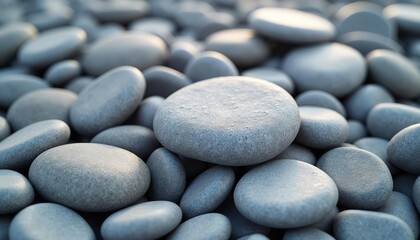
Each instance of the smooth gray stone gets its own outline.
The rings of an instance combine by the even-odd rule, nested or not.
[[[234,186],[235,180],[235,174],[232,168],[223,166],[214,166],[197,176],[187,187],[180,201],[180,207],[182,210],[184,219],[188,219],[207,213],[214,211],[228,196],[231,192]]]
[[[293,159],[302,161],[308,163],[312,165],[315,165],[317,160],[313,152],[309,149],[305,147],[295,143],[292,143],[291,145],[278,155],[272,159]]]
[[[389,142],[387,148],[387,152],[389,161],[393,164],[400,169],[404,170],[406,172],[419,175],[420,173],[420,163],[418,162],[418,158],[420,155],[420,124],[414,124],[402,130],[393,136]]]
[[[48,88],[48,84],[40,78],[31,75],[21,74],[9,74],[0,77],[0,107],[8,108],[13,102],[22,96],[27,93],[35,90]]]
[[[92,136],[103,130],[123,123],[136,109],[140,104],[145,92],[146,85],[143,74],[136,68],[128,66],[122,66],[114,69],[102,75],[80,93],[76,101],[72,106],[70,110],[70,118],[72,125],[77,132],[83,135]]]
[[[413,199],[413,186],[417,178],[417,175],[408,174],[408,173],[401,172],[393,177],[393,191],[396,191],[404,194],[412,199]]]
[[[181,224],[169,235],[167,239],[170,240],[198,239],[209,239],[228,240],[230,236],[231,232],[231,225],[229,219],[224,216],[224,215],[216,213],[208,213],[190,219],[186,221]]]
[[[346,111],[344,107],[340,101],[334,96],[327,92],[318,90],[309,90],[311,91],[306,91],[298,95],[295,100],[299,106],[311,106],[327,108],[335,111],[340,114],[344,117],[346,117]]]
[[[99,24],[97,19],[90,14],[85,13],[83,14],[78,14],[72,19],[71,24],[71,25],[82,28],[86,32],[87,36],[87,43],[91,43],[96,39],[96,35],[97,33]]]
[[[333,222],[334,218],[340,211],[338,208],[339,207],[336,207],[334,208],[320,221],[316,223],[309,226],[310,227],[316,228],[321,230],[325,232],[331,233],[332,227]]]
[[[347,121],[342,115],[330,109],[310,106],[299,107],[301,122],[299,132],[296,138],[296,142],[305,146],[318,149],[325,149],[337,146],[345,142],[348,136],[349,128]]]
[[[201,18],[207,14],[215,11],[214,7],[210,3],[201,1],[181,1],[174,4],[171,13],[172,17],[178,25],[182,28],[192,28],[197,26]],[[174,8],[178,11],[173,11]]]
[[[319,158],[316,166],[329,175],[337,185],[339,193],[339,204],[347,208],[368,209],[375,209],[383,205],[387,200],[391,193],[393,186],[392,177],[390,172],[385,164],[379,157],[374,154],[364,150],[352,147],[340,147],[327,152]]]
[[[106,38],[119,36],[120,35],[124,33],[125,33],[125,28],[121,24],[115,23],[105,23],[107,24],[100,25],[97,30],[96,38],[96,42],[101,41]],[[91,45],[87,47],[89,48],[90,46],[94,46],[92,45]]]
[[[149,201],[151,202],[140,203],[118,211],[109,216],[102,225],[101,230],[101,236],[106,240],[115,240],[119,239],[132,240],[140,239],[149,240],[160,238],[170,232],[178,226],[182,219],[182,213],[180,208],[174,203],[166,201]]]
[[[118,0],[120,1],[104,1],[106,2],[98,1],[94,2],[91,6],[91,11],[98,20],[102,22],[115,22],[123,24],[126,24],[132,21],[143,17],[148,14],[149,10],[149,4],[145,1],[134,1],[136,2],[131,1],[123,0],[125,1]]]
[[[420,109],[413,107],[401,104],[395,103],[382,103],[375,106],[369,113],[366,121],[368,130],[372,136],[386,139],[390,139],[396,134],[403,129],[411,125],[415,124],[420,123]]]
[[[402,193],[396,192],[392,192],[386,203],[376,211],[390,214],[395,216],[406,222],[410,227],[413,232],[415,238],[417,239],[419,235],[419,228],[420,224],[419,217],[417,210],[412,200],[407,196]]]
[[[367,62],[369,66],[369,70],[372,80],[386,87],[394,96],[402,98],[415,98],[420,96],[420,70],[404,56],[398,53],[388,50],[384,50],[374,50],[367,55]],[[398,82],[394,80],[398,78]]]
[[[31,12],[25,16],[25,21],[32,23],[37,29],[41,32],[51,29],[60,27],[65,26],[69,24],[74,14],[74,11],[68,5],[57,2],[53,2],[57,4],[50,4],[46,5],[46,4],[39,9]]]
[[[402,220],[390,214],[383,213],[363,210],[348,210],[338,213],[335,219],[333,226],[334,237],[341,240],[361,240],[365,239],[374,240],[389,240],[400,239],[413,240],[415,239],[413,233],[408,225]]]
[[[420,17],[419,19],[420,12],[420,8],[418,4],[402,3],[395,3],[386,7],[383,12],[386,17],[397,24],[398,28],[404,32],[417,35],[420,34],[420,30],[417,28],[420,23]]]
[[[182,196],[184,192],[186,185],[186,175],[184,167],[181,161],[175,154],[164,148],[158,148],[151,154],[147,161],[147,165],[150,171],[152,181],[148,191],[148,195],[151,200],[164,200],[173,202],[178,203]]]
[[[172,68],[181,72],[185,72],[184,71],[188,63],[192,58],[198,54],[200,50],[198,46],[195,44],[189,42],[183,41],[179,42],[175,42],[175,43],[171,45],[168,62],[168,66]]]
[[[362,84],[365,79],[367,68],[365,61],[362,55],[352,48],[339,43],[325,43],[297,48],[291,51],[285,56],[283,64],[283,69],[294,81],[299,91],[320,90],[327,92],[337,97],[342,97],[350,93]]]
[[[258,234],[253,234],[245,236],[242,237],[237,239],[238,240],[268,240],[270,239],[266,236],[262,234],[260,234],[256,233]]]
[[[361,53],[361,54],[366,55],[370,52],[377,49],[385,49],[394,51],[400,53],[404,52],[403,48],[399,44],[399,43],[391,39],[378,34],[368,32],[359,31],[355,32],[351,32],[344,34],[336,40],[355,49]]]
[[[266,161],[277,155],[291,144],[297,134],[300,123],[298,108],[292,97],[283,89],[274,84],[254,78],[244,77],[221,77],[199,82],[188,86],[176,92],[166,99],[159,108],[154,119],[154,132],[161,144],[168,149],[183,156],[217,164],[233,166],[239,166],[250,165]]]
[[[365,122],[367,116],[371,109],[376,105],[380,103],[391,103],[395,102],[394,98],[389,91],[382,86],[377,84],[366,84],[361,87],[351,94],[344,102],[349,118],[360,121],[361,122]]]
[[[227,57],[237,66],[241,68],[247,68],[258,65],[267,60],[270,54],[270,49],[268,43],[257,35],[254,30],[245,28],[235,28],[233,29],[229,29],[216,32],[207,37],[205,41],[205,47],[207,51],[215,51],[221,53]]]
[[[153,33],[159,36],[164,36],[170,34],[170,35],[175,34],[177,28],[174,22],[173,22],[168,19],[161,17],[145,17],[147,18],[143,18],[134,21],[129,24],[128,29],[131,31],[141,31],[146,32]]]
[[[305,228],[295,229],[291,230],[287,230],[284,235],[283,240],[315,240],[313,239],[322,240],[334,240],[336,239],[327,233],[315,228],[307,227]]]
[[[212,78],[220,77],[225,76],[236,76],[239,74],[237,69],[233,62],[223,55],[217,52],[210,51],[206,51],[196,55],[189,61],[187,65],[184,73],[194,82],[205,80]]]
[[[55,203],[41,203],[32,205],[19,212],[13,219],[10,226],[9,233],[10,240],[48,239],[67,239],[94,240],[95,236],[93,231],[86,221],[77,213],[69,208]]]
[[[11,134],[11,130],[9,124],[5,118],[1,116],[0,117],[0,142]]]
[[[117,67],[124,66],[132,66],[142,70],[153,66],[162,64],[165,60],[167,56],[167,47],[162,39],[152,34],[146,33],[133,33],[125,32],[115,36],[111,36],[97,41],[90,47],[87,50],[82,59],[82,65],[87,73],[94,76],[98,76]]]
[[[27,42],[19,49],[18,58],[20,62],[31,67],[40,68],[44,68],[58,61],[66,59],[73,56],[79,52],[86,41],[86,33],[83,29],[76,27],[60,27],[43,32],[36,37]]]
[[[67,143],[70,137],[70,128],[66,123],[60,120],[47,120],[32,124],[15,132],[11,135],[0,142],[0,169],[16,169],[18,170],[29,166],[36,157],[43,152],[51,148]]]
[[[125,149],[135,154],[140,158],[144,160],[148,158],[153,151],[160,147],[159,143],[151,130],[145,127],[134,125],[125,125],[109,128],[99,133],[94,137],[92,138],[91,143],[97,143],[109,145],[114,146]]]
[[[14,59],[19,48],[27,41],[31,39],[36,36],[38,32],[34,25],[27,23],[13,23],[4,25],[0,28],[0,66],[4,66],[10,64]]]
[[[197,24],[194,28],[194,33],[195,38],[199,41],[203,41],[212,34],[218,32],[233,28],[238,25],[238,21],[234,12],[224,11],[215,11],[213,12],[209,12],[204,15],[198,20]]]
[[[370,32],[378,34],[388,38],[394,39],[396,36],[396,25],[385,17],[382,12],[383,7],[377,4],[370,2],[355,2],[346,5],[340,9],[334,16],[335,22],[337,29],[337,36],[339,36],[350,32],[359,31]]]
[[[4,169],[0,169],[0,214],[8,214],[15,213],[28,206],[33,202],[35,194],[34,190],[32,186],[28,180],[24,176],[17,172],[10,170]]]
[[[254,222],[265,226],[279,228],[291,228],[300,227],[315,223],[327,216],[337,203],[338,199],[338,192],[337,187],[332,179],[325,173],[319,169],[309,164],[295,160],[283,160],[269,161],[252,169],[245,174],[236,185],[234,193],[234,198],[235,204],[238,209],[245,217]]]
[[[376,155],[382,159],[392,174],[396,174],[399,171],[397,167],[391,163],[388,157],[387,150],[388,141],[384,139],[380,138],[372,137],[364,137],[354,142],[353,144],[357,147],[370,152]]]
[[[192,83],[192,82],[187,76],[182,73],[168,67],[162,66],[155,66],[150,68],[149,68],[144,71],[144,76],[146,80],[146,88],[145,97],[154,96],[161,96],[165,98],[180,89]]]
[[[82,70],[79,62],[75,60],[66,60],[55,63],[48,68],[45,74],[45,78],[48,83],[53,86],[62,86],[69,82],[71,80],[80,75]]]
[[[81,94],[79,93],[83,91],[82,90],[94,81],[94,78],[85,76],[81,77],[78,77],[72,80],[68,83],[65,85],[65,89],[66,89],[73,92],[77,94]]]
[[[259,67],[255,68],[249,69],[241,73],[242,76],[252,77],[261,79],[266,80],[275,84],[281,87],[286,90],[286,91],[292,95],[294,94],[295,89],[295,85],[294,83],[288,75],[280,70],[274,68],[266,67]]]
[[[408,56],[416,58],[420,58],[420,40],[416,39],[415,40],[408,42],[408,47],[407,45],[408,51]]]
[[[102,212],[120,209],[129,205],[143,196],[146,192],[150,184],[150,173],[145,163],[135,155],[126,150],[112,146],[100,144],[88,143],[76,143],[59,146],[44,152],[37,157],[32,164],[29,170],[29,179],[39,194],[41,194],[45,199],[59,203],[77,210],[91,212]]]
[[[317,15],[297,10],[284,8],[275,8],[269,7],[267,8],[261,8],[252,12],[248,18],[249,23],[256,31],[264,36],[277,40],[285,42],[290,42],[300,44],[326,41],[331,40],[334,36],[336,31],[334,25],[328,20]],[[283,16],[280,18],[277,16]]]
[[[52,119],[62,120],[70,126],[69,113],[71,107],[77,98],[76,94],[67,90],[55,88],[44,89],[36,90],[26,94],[15,101],[8,110],[7,115],[7,119],[14,131],[21,129],[36,122]]]
[[[10,224],[12,220],[14,215],[0,215],[0,240],[9,240],[9,230]]]
[[[136,124],[146,127],[153,130],[153,123],[154,117],[158,108],[162,104],[165,99],[163,97],[159,96],[152,96],[150,97],[144,98],[140,105],[136,113],[136,121],[135,119]]]
[[[354,120],[348,120],[349,132],[348,136],[346,140],[347,143],[353,143],[358,140],[367,136],[367,134],[365,126],[360,121]]]

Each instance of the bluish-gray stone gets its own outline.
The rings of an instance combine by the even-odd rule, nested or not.
[[[413,187],[416,180],[418,176],[416,175],[415,175],[402,172],[394,176],[393,180],[393,191],[396,191],[404,194],[412,199],[413,199]]]
[[[11,130],[9,124],[5,118],[1,116],[0,117],[0,142],[11,134]]]
[[[14,216],[15,215],[0,215],[0,239],[3,240],[9,240],[9,230],[10,224]]]
[[[0,214],[8,214],[15,213],[19,211],[25,207],[30,205],[34,199],[35,193],[33,188],[29,181],[24,176],[17,172],[10,170],[4,169],[0,169]]]
[[[361,54],[366,55],[370,52],[379,49],[385,49],[394,51],[399,53],[403,53],[404,51],[401,45],[397,42],[392,39],[376,33],[360,31],[356,31],[354,32],[350,32],[342,35],[336,40],[353,48],[361,53]]]
[[[367,132],[365,127],[364,124],[356,120],[348,120],[349,132],[348,136],[346,140],[347,143],[353,143],[358,140],[367,136]]]
[[[238,240],[268,240],[270,239],[266,236],[265,235],[256,233],[257,234],[253,234],[245,236],[242,237],[237,239]]]
[[[386,7],[383,12],[386,17],[397,24],[398,28],[403,32],[417,35],[420,34],[420,30],[417,28],[420,23],[420,17],[419,19],[420,12],[420,8],[417,4],[403,3],[399,3],[397,2]]]
[[[61,87],[74,78],[80,75],[82,70],[79,62],[75,60],[66,60],[55,63],[48,68],[45,74],[45,78],[48,83],[53,86]]]
[[[332,95],[324,91],[316,90],[309,90],[311,91],[306,91],[300,94],[296,97],[296,101],[299,106],[311,106],[327,108],[335,111],[340,114],[344,117],[346,117],[346,111],[344,107],[338,99]]]
[[[190,79],[182,73],[170,68],[163,66],[154,66],[149,68],[144,71],[144,75],[146,82],[146,88],[145,97],[154,96],[161,96],[165,98],[180,89],[192,83]]]
[[[275,84],[283,88],[289,93],[293,96],[295,89],[295,84],[287,74],[275,68],[265,67],[256,67],[258,68],[254,68],[246,70],[247,71],[242,72],[242,76],[252,77],[261,79],[266,80]]]
[[[72,80],[68,83],[65,85],[65,89],[66,89],[75,93],[78,94],[86,87],[94,81],[94,78],[85,76],[81,77],[79,77]]]
[[[291,145],[278,155],[272,159],[293,159],[302,161],[308,163],[314,166],[317,160],[317,159],[314,154],[311,150],[298,144],[294,143],[291,144]]]
[[[200,52],[200,48],[198,45],[191,42],[185,41],[179,41],[172,44],[171,47],[169,55],[168,64],[170,67],[183,73],[189,61],[196,55]]]
[[[153,123],[154,117],[158,108],[162,104],[165,99],[163,97],[157,96],[150,96],[152,97],[145,98],[141,103],[136,113],[135,119],[135,123],[153,130]]]
[[[150,8],[148,2],[144,1],[136,1],[134,2],[125,0],[116,1],[94,2],[90,5],[92,14],[99,20],[102,22],[115,22],[123,24],[126,24],[132,21],[143,17],[149,13]]]
[[[322,240],[334,240],[336,239],[327,233],[315,228],[307,227],[305,228],[295,229],[291,230],[287,230],[284,235],[283,240],[315,240],[313,239]]]

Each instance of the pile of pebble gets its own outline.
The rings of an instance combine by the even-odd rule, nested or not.
[[[0,1],[0,239],[234,239],[249,240],[282,239],[286,240],[327,239],[418,239],[420,227],[420,8],[417,0],[356,2],[317,0],[282,1],[224,0],[193,1],[159,0],[65,0],[37,1]]]

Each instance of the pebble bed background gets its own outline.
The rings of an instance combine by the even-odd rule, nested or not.
[[[278,1],[230,0],[185,1],[167,0],[126,0],[6,1],[0,2],[0,239],[230,239],[253,240],[276,239],[292,240],[367,239],[419,239],[420,224],[420,4],[419,0],[358,2],[317,0]]]

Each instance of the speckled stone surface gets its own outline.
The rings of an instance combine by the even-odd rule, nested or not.
[[[272,158],[288,147],[294,139],[299,129],[300,121],[297,105],[291,96],[283,89],[274,84],[256,79],[245,77],[222,77],[199,82],[183,88],[166,99],[159,108],[154,119],[154,127],[155,135],[163,146],[170,150],[187,157],[223,165],[238,166],[260,163]]]
[[[266,163],[252,169],[243,176],[235,187],[234,196],[235,205],[244,216],[252,221],[265,226],[280,228],[291,228],[300,227],[318,222],[322,219],[337,205],[338,193],[337,187],[332,179],[325,173],[312,165],[296,160],[282,160],[277,160]]]
[[[11,240],[38,239],[60,239],[67,240],[76,239],[91,240],[95,239],[94,233],[86,221],[76,212],[66,207],[52,203],[41,203],[32,205],[19,212],[12,220],[9,231],[9,236]]]
[[[192,82],[187,76],[182,73],[168,67],[162,66],[155,66],[145,70],[144,73],[147,89],[146,87],[145,97],[154,96],[161,96],[165,98],[180,89],[192,83]]]
[[[252,68],[242,72],[242,76],[252,77],[262,79],[273,83],[283,88],[289,93],[293,95],[295,91],[295,85],[292,79],[285,73],[275,68],[265,67],[255,67],[257,68]]]
[[[184,219],[188,219],[200,215],[214,211],[228,196],[231,192],[234,186],[235,180],[235,174],[232,168],[223,166],[215,166],[205,171],[192,180],[192,181],[187,187],[180,201],[180,207],[182,210]]]
[[[68,125],[62,121],[58,120],[47,120],[32,124],[14,133],[0,142],[0,168],[13,169],[21,169],[29,166],[36,157],[44,151],[59,145],[66,144],[70,137],[70,129]]]
[[[362,210],[347,210],[339,213],[335,218],[333,228],[334,236],[338,239],[348,240],[353,239],[388,240],[400,239],[413,240],[415,239],[410,227],[402,220],[392,215],[384,213]]]
[[[126,66],[122,66],[114,69],[102,75],[80,93],[76,101],[72,106],[70,110],[70,118],[72,125],[79,134],[91,136],[105,129],[122,123],[131,115],[140,104],[146,88],[143,74],[134,67]]]
[[[45,78],[48,83],[53,86],[62,86],[67,83],[74,78],[80,75],[82,70],[79,62],[75,60],[65,60],[63,61],[57,62],[50,66],[47,70],[45,74]]]
[[[153,123],[154,117],[158,108],[162,104],[165,99],[163,97],[157,96],[150,96],[152,97],[145,98],[141,103],[136,113],[135,119],[135,123],[141,126],[143,126],[153,130]]]
[[[167,240],[183,240],[188,238],[191,239],[211,239],[228,240],[230,236],[231,230],[231,225],[229,219],[224,216],[224,215],[216,213],[208,213],[190,219],[184,222],[180,225],[168,236]]]
[[[182,213],[180,208],[176,204],[166,201],[150,201],[143,203],[137,204],[118,211],[109,216],[102,225],[101,230],[101,236],[106,240],[114,240],[121,239],[132,240],[139,239],[150,240],[159,238],[167,234],[178,226],[182,219]]]
[[[320,157],[316,166],[329,175],[337,185],[339,192],[339,204],[348,208],[367,209],[376,209],[384,204],[390,195],[393,187],[392,176],[384,162],[377,156],[367,151],[352,147],[340,147],[329,151]]]
[[[293,159],[302,161],[308,163],[314,166],[317,160],[316,157],[312,151],[310,149],[295,143],[292,143],[291,145],[278,155],[272,159]]]
[[[148,189],[150,182],[150,173],[145,163],[135,155],[123,149],[107,145],[88,143],[75,143],[57,147],[44,152],[35,159],[30,168],[29,173],[29,178],[34,187],[44,198],[78,210],[92,212],[101,212],[115,210],[126,206],[141,198]]]
[[[10,124],[9,126],[9,124],[5,118],[0,116],[0,142],[11,134]]]
[[[296,97],[296,101],[299,106],[311,106],[327,108],[335,111],[340,114],[344,117],[346,117],[346,111],[344,107],[340,101],[337,98],[330,94],[326,92],[318,90],[312,90],[301,93],[297,96]]]
[[[8,214],[15,213],[32,203],[34,199],[35,193],[33,188],[29,181],[24,176],[17,172],[10,170],[4,169],[0,169],[0,214]]]
[[[315,228],[307,227],[303,228],[291,230],[287,230],[284,235],[283,240],[315,240],[313,239],[322,240],[334,240],[336,239],[327,233]]]

